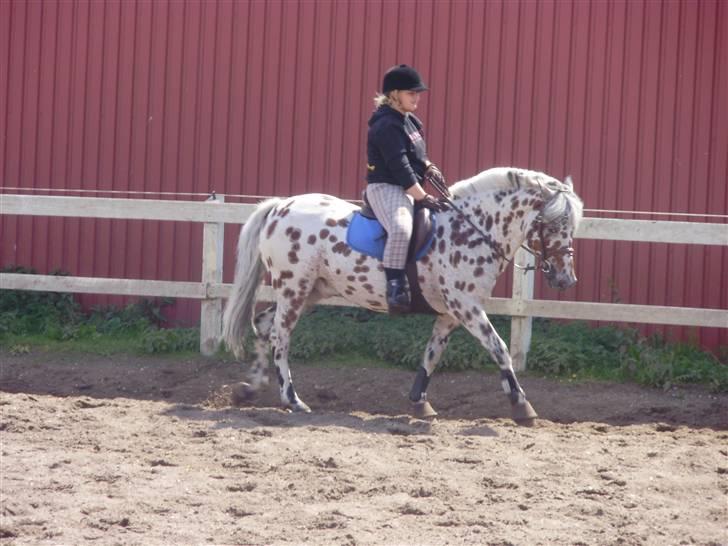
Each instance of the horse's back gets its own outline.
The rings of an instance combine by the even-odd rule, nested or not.
[[[329,195],[313,193],[294,196],[282,200],[270,213],[260,235],[260,248],[262,261],[270,273],[273,286],[284,298],[286,293],[299,292],[302,278],[315,282],[315,292],[321,297],[341,295],[356,305],[379,311],[386,310],[385,279],[380,260],[353,250],[347,243],[346,235],[353,213],[360,208],[351,203]]]
[[[347,201],[331,195],[319,193],[310,193],[292,196],[283,200],[277,209],[281,210],[286,209],[292,214],[296,215],[318,217],[327,219],[333,216],[340,218],[342,215],[347,216],[359,208],[359,207]]]
[[[353,212],[359,209],[356,205],[330,195],[315,193],[297,195],[283,199],[269,212],[265,225],[260,232],[260,249],[265,262],[283,266],[302,266],[301,262],[311,262],[312,259],[339,249],[336,244],[345,244],[347,228]]]

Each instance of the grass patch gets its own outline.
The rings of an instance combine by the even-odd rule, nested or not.
[[[84,313],[72,294],[64,293],[4,290],[0,293],[0,347],[14,353],[28,352],[30,348],[52,351],[75,351],[95,354],[134,353],[163,353],[196,352],[199,348],[199,330],[195,328],[164,328],[169,324],[162,311],[174,301],[170,299],[143,299],[122,309],[114,306],[96,307]],[[32,269],[9,267],[1,272],[34,273]]]

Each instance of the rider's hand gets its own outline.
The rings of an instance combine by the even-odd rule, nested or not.
[[[438,167],[434,164],[430,163],[425,172],[425,181],[429,182],[446,197],[451,198],[452,196],[449,190],[444,176]]]
[[[427,194],[424,198],[416,202],[420,205],[435,212],[443,212],[448,211],[449,207],[446,202],[436,199],[432,195]]]

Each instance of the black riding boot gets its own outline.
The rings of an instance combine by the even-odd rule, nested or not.
[[[403,271],[395,277],[387,280],[387,299],[388,309],[390,314],[397,314],[408,313],[410,309],[410,298],[408,285]]]

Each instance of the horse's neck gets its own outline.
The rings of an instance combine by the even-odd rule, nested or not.
[[[510,258],[526,238],[530,227],[537,216],[543,203],[539,195],[535,190],[523,189],[514,189],[510,190],[492,190],[465,197],[460,208],[478,225],[488,233]]]

